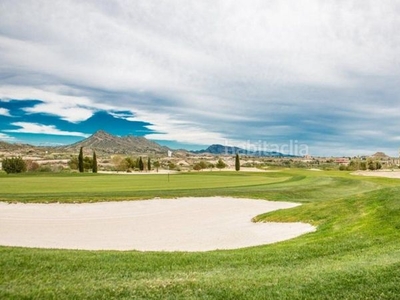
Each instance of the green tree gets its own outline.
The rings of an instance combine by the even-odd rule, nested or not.
[[[369,170],[376,170],[376,163],[374,161],[370,160],[367,161],[367,166]]]
[[[139,159],[139,167],[140,171],[143,171],[144,169],[144,164],[141,156]]]
[[[140,171],[140,159],[139,157],[136,159],[135,168],[138,168]]]
[[[225,162],[221,159],[219,159],[216,165],[216,168],[220,169],[224,169],[226,166]]]
[[[14,173],[21,173],[26,171],[27,169],[26,162],[20,157],[13,157],[11,158],[7,158],[2,161],[2,168],[7,174]]]
[[[83,151],[83,147],[81,147],[80,150],[78,158],[78,169],[80,173],[83,173],[84,171],[84,162]]]
[[[203,168],[201,166],[200,163],[196,163],[193,167],[194,170],[199,171]]]
[[[355,171],[360,169],[360,162],[357,160],[351,160],[347,168],[347,170],[351,171]]]
[[[83,161],[84,171],[88,171],[92,169],[93,167],[93,162],[92,158],[86,156]]]
[[[151,161],[149,156],[147,163],[147,167],[148,171],[151,171]]]
[[[160,162],[159,161],[155,161],[153,164],[153,165],[156,169],[157,173],[158,171],[160,166]]]
[[[199,164],[201,168],[202,169],[206,169],[208,166],[206,162],[202,160],[202,161],[199,162]]]
[[[238,171],[240,170],[240,161],[239,154],[236,154],[235,161],[235,170]]]
[[[119,171],[126,171],[131,168],[130,167],[126,159],[121,159],[116,166],[116,170]]]
[[[126,157],[125,160],[128,168],[132,169],[136,169],[134,168],[138,167],[137,163],[130,157]]]
[[[70,157],[72,158],[68,161],[68,165],[71,169],[76,170],[80,167],[79,166],[78,157],[74,156],[75,157]]]
[[[177,168],[176,164],[170,161],[168,161],[168,166],[169,170],[173,170]]]
[[[98,166],[96,153],[97,152],[93,151],[92,167],[92,171],[93,173],[97,173],[98,169]]]

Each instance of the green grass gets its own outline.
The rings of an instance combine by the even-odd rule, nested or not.
[[[130,199],[144,199],[156,197],[177,196],[199,194],[208,193],[214,194],[221,190],[232,187],[236,188],[256,186],[265,186],[273,183],[285,181],[289,176],[259,176],[255,174],[243,173],[235,174],[224,172],[209,172],[207,173],[191,173],[172,175],[158,175],[112,175],[90,174],[59,174],[50,176],[42,174],[33,175],[5,176],[0,177],[1,201],[40,202],[67,202],[71,201],[78,202]]]
[[[237,250],[185,253],[50,250],[9,247],[0,247],[0,299],[7,299],[362,299],[398,299],[400,292],[400,193],[400,181],[393,179],[356,177],[344,172],[315,172],[296,170],[286,170],[278,173],[232,173],[218,172],[171,175],[169,184],[166,176],[132,175],[80,175],[0,176],[1,199],[7,201],[20,200],[30,202],[53,201],[94,201],[147,198],[166,195],[171,197],[192,195],[199,196],[226,195],[242,197],[302,202],[303,206],[256,216],[256,221],[304,221],[319,226],[317,231],[286,242]]]

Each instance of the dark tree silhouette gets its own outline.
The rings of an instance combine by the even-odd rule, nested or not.
[[[78,168],[80,173],[83,173],[84,171],[84,162],[83,151],[83,147],[81,147],[80,150],[78,158]]]
[[[235,163],[235,170],[238,171],[240,170],[240,161],[239,154],[236,154]]]
[[[141,156],[139,159],[139,167],[140,171],[143,171],[144,170],[144,166],[143,161]]]
[[[92,167],[92,171],[93,173],[97,173],[98,169],[97,158],[96,153],[97,152],[93,151]]]

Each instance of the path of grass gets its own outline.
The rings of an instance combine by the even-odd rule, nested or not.
[[[304,205],[288,210],[279,211],[256,217],[257,221],[305,221],[318,225],[318,231],[289,241],[270,245],[237,250],[196,253],[123,252],[109,251],[72,251],[0,247],[0,299],[9,299],[191,299],[397,299],[400,292],[400,180],[379,179],[351,176],[346,173],[295,171],[246,175],[233,173],[216,176],[213,187],[201,186],[202,182],[210,182],[213,175],[207,173],[180,175],[181,184],[169,190],[166,184],[162,192],[167,191],[172,196],[190,193],[197,195],[208,195],[217,194],[281,200],[303,201]],[[141,187],[127,191],[134,199],[141,193],[149,197],[155,196],[156,191],[145,188],[152,184],[150,177],[148,184],[144,178]],[[54,195],[70,194],[65,199],[84,199],[79,192],[65,190]],[[20,196],[18,191],[7,193],[7,200]],[[12,179],[22,183],[32,177],[16,177]],[[100,200],[109,193],[105,190],[94,199]],[[192,180],[199,183],[194,188],[189,184]],[[4,177],[0,177],[0,186],[4,188]],[[21,191],[25,198],[32,197]],[[88,180],[97,177],[80,177]],[[107,175],[103,180],[109,182]],[[117,189],[112,192],[119,195]]]

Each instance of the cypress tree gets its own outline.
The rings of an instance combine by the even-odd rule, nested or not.
[[[84,171],[84,165],[83,150],[83,146],[82,148],[81,146],[80,151],[78,158],[78,168],[80,173],[83,173]]]
[[[97,152],[93,151],[92,169],[93,174],[94,173],[97,173],[98,169],[97,160],[96,153]]]
[[[235,163],[235,170],[238,171],[240,170],[240,163],[239,154],[236,154]]]
[[[140,159],[138,158],[136,159],[135,168],[141,169],[140,168]]]
[[[148,171],[151,171],[151,161],[149,156],[147,163],[147,167]]]
[[[144,170],[144,166],[143,161],[141,156],[139,159],[139,167],[140,171],[143,171]]]

